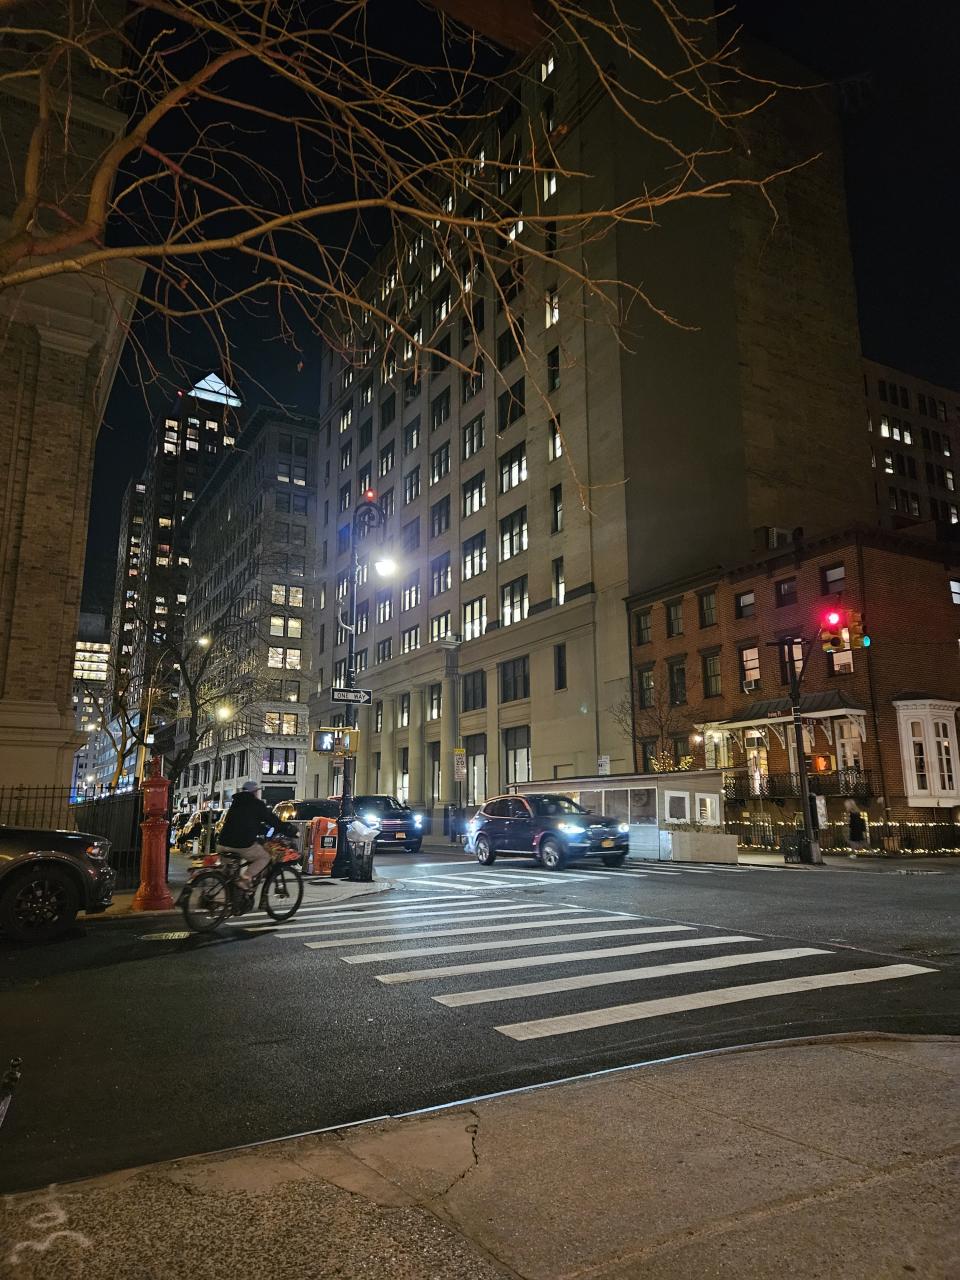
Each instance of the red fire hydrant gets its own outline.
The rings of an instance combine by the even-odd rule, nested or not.
[[[142,783],[144,819],[141,824],[142,837],[141,860],[141,881],[132,903],[132,911],[146,911],[172,909],[174,904],[166,883],[166,855],[169,824],[167,816],[167,803],[170,781],[161,774],[159,757],[153,757],[150,774]]]

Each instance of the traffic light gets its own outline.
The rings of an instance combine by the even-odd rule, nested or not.
[[[839,652],[847,647],[843,634],[845,623],[844,614],[838,609],[832,608],[821,617],[820,639],[823,650],[827,653]]]
[[[858,612],[852,611],[848,614],[847,623],[849,638],[849,644],[851,648],[865,648],[870,646],[871,638],[865,631],[863,616]]]

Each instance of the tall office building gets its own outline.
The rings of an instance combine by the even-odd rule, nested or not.
[[[324,614],[323,587],[318,598],[315,569],[317,510],[318,427],[316,421],[263,408],[251,414],[235,449],[227,452],[181,526],[191,559],[184,634],[204,640],[200,724],[208,726],[200,747],[175,784],[177,806],[195,808],[211,798],[224,804],[246,780],[261,783],[265,800],[272,802],[304,793],[308,752],[308,698],[315,618]]]
[[[960,392],[867,359],[863,360],[863,389],[866,400],[866,425],[870,440],[872,473],[880,522],[898,528],[931,521],[948,526],[960,522]]]
[[[142,478],[142,532],[139,553],[139,588],[123,585],[124,600],[115,599],[115,618],[120,605],[127,606],[127,590],[140,591],[134,608],[130,660],[130,706],[145,710],[151,684],[175,695],[179,682],[172,662],[157,667],[165,640],[179,644],[187,602],[187,585],[190,568],[189,539],[182,534],[184,521],[223,456],[237,442],[239,398],[213,373],[189,390],[179,393],[168,411],[155,422],[146,466]]]
[[[585,55],[543,45],[518,71],[514,89],[467,151],[476,158],[470,184],[449,197],[466,218],[488,185],[517,214],[496,272],[479,270],[469,236],[451,233],[444,249],[412,228],[402,261],[384,256],[362,286],[362,295],[437,353],[427,358],[376,323],[331,336],[322,371],[329,398],[324,416],[320,484],[319,581],[329,605],[317,634],[315,724],[338,722],[328,691],[345,680],[345,634],[335,611],[347,594],[352,507],[367,484],[377,488],[401,570],[395,584],[360,583],[356,634],[358,683],[373,689],[373,708],[361,716],[358,787],[401,794],[435,809],[459,799],[474,803],[514,782],[632,769],[632,747],[610,712],[630,694],[625,600],[630,592],[762,549],[790,545],[799,527],[808,537],[875,514],[863,417],[858,335],[836,115],[828,92],[788,96],[741,122],[740,176],[766,174],[818,154],[773,186],[779,222],[758,189],[746,187],[722,201],[696,200],[658,210],[657,229],[625,222],[604,238],[580,237],[569,219],[584,210],[617,207],[669,180],[662,156],[617,110]],[[556,173],[524,171],[531,139],[556,149]],[[336,762],[314,759],[311,795],[339,786]],[[649,297],[689,327],[671,325],[630,296],[639,281]],[[576,277],[587,259],[591,277],[608,281],[605,303]],[[614,65],[613,80],[641,92],[633,67]],[[523,216],[553,212],[558,222],[532,231]]]
[[[105,614],[81,611],[75,650],[73,681],[73,700],[76,732],[83,735],[83,743],[75,753],[71,794],[75,796],[82,790],[91,762],[91,740],[101,725],[102,710],[109,686],[110,658],[111,647]]]
[[[110,650],[108,662],[108,681],[112,698],[126,690],[131,670],[137,612],[144,593],[142,577],[143,567],[142,553],[145,485],[141,479],[135,478],[128,483],[122,502],[110,637]]]

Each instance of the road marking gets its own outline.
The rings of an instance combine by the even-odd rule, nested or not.
[[[616,971],[610,971],[437,996],[431,997],[437,1002],[450,1007],[457,1007],[583,989],[597,986],[665,977],[683,973],[702,972],[753,964],[782,962],[808,956],[833,954],[822,948],[802,947],[722,956],[699,960],[677,962]]]
[[[472,935],[557,927],[561,925],[576,925],[641,918],[619,915],[579,916],[563,920],[549,919],[534,921],[528,920],[516,920],[510,923],[469,927],[460,926],[452,928],[405,933],[398,938],[394,932],[372,937],[340,938],[321,942],[308,942],[303,945],[310,949],[322,949],[339,946],[393,943],[417,939]],[[562,909],[542,912],[541,914],[554,916],[563,913]]]
[[[563,1015],[498,1026],[495,1030],[512,1039],[525,1040],[571,1033],[682,1012],[834,987],[878,982],[937,972],[933,969],[907,964],[902,964],[785,979],[718,989],[585,1011],[571,1015]]]
[[[445,883],[451,883],[456,887],[467,887],[475,892],[475,886],[471,885],[467,886],[460,886],[456,877],[435,877],[431,879],[410,877],[401,875],[397,878],[399,883],[406,884],[414,884],[429,885],[435,889],[439,880]]]
[[[385,984],[394,984],[475,973],[482,973],[552,964],[562,964],[587,959],[595,959],[683,948],[731,944],[758,941],[755,937],[743,935],[715,935],[708,937],[665,941],[610,948],[601,948],[528,957],[445,966],[436,968],[404,971],[377,976],[378,981]]]
[[[444,912],[467,912],[473,910],[497,910],[503,907],[479,905],[490,900],[483,897],[477,896],[433,904],[406,904],[359,913],[353,918],[358,921],[365,919],[378,919],[383,920],[406,914],[427,915]],[[249,915],[230,922],[236,927],[259,929],[277,928],[282,924],[288,927],[308,927],[314,925],[339,924],[349,918],[344,915],[313,915],[303,920],[298,913],[287,922],[275,922],[268,919],[248,925]],[[537,904],[509,904],[504,905],[532,908]]]
[[[581,940],[628,935],[645,935],[659,933],[690,932],[694,926],[657,926],[653,927],[627,928],[558,934],[534,938],[508,939],[381,952],[359,956],[343,957],[344,962],[350,964],[361,964],[387,960],[429,955],[535,946],[556,942],[577,942]],[[615,922],[612,917],[592,917],[585,921],[579,918],[565,923],[577,925],[602,921]]]
[[[381,919],[371,925],[343,925],[339,922],[322,922],[318,925],[293,923],[279,926],[273,931],[282,936],[301,937],[308,933],[323,934],[345,933],[349,934],[378,929],[404,929],[433,924],[461,924],[465,926],[473,919],[494,920],[520,916],[532,911],[538,916],[548,915],[552,916],[583,912],[586,908],[574,907],[541,907],[537,904],[523,905],[508,905],[478,909],[482,914],[453,911],[433,916],[420,916],[407,919],[397,918]]]
[[[421,896],[417,894],[402,900],[386,899],[381,895],[371,895],[374,900],[369,906],[363,906],[352,900],[339,904],[303,903],[296,914],[300,916],[308,913],[313,917],[320,915],[336,916],[355,913],[357,916],[378,911],[431,904],[436,905],[446,902],[451,904],[481,900],[481,895],[466,895],[456,892],[449,892]],[[269,920],[268,912],[259,909],[247,914],[243,919],[248,920],[256,919]]]

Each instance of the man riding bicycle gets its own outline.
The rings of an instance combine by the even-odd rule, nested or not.
[[[246,865],[244,873],[238,879],[238,883],[245,891],[250,889],[253,881],[270,860],[270,854],[258,841],[260,829],[264,825],[275,828],[288,835],[296,835],[296,828],[279,820],[260,797],[261,785],[255,781],[247,781],[233,797],[218,837],[218,850],[237,854],[244,859]]]

